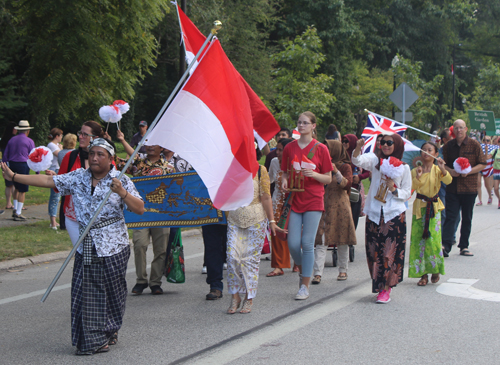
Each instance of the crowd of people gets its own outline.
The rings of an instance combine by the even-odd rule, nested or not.
[[[363,153],[365,140],[352,134],[343,135],[331,124],[322,142],[318,140],[316,116],[308,111],[299,115],[297,123],[298,138],[294,139],[290,130],[282,128],[275,138],[275,148],[255,149],[258,162],[265,153],[266,161],[254,178],[254,197],[250,205],[227,213],[227,224],[202,226],[202,232],[205,249],[204,262],[210,291],[206,296],[207,301],[223,298],[223,269],[227,262],[227,289],[231,297],[227,313],[251,313],[258,287],[261,253],[265,240],[271,238],[271,270],[265,277],[279,277],[292,267],[291,257],[298,271],[299,285],[294,299],[305,300],[310,297],[310,284],[321,284],[328,247],[336,249],[338,260],[338,281],[348,280],[349,249],[357,244],[356,231],[360,216],[366,215],[365,246],[368,268],[377,303],[389,303],[394,287],[403,281],[407,235],[406,214],[408,202],[415,191],[409,252],[409,278],[418,278],[419,287],[436,282],[445,274],[444,258],[449,256],[460,220],[459,253],[463,256],[473,256],[469,244],[474,205],[481,205],[481,175],[486,184],[489,205],[494,191],[499,200],[500,165],[499,138],[484,137],[482,144],[468,136],[465,121],[458,120],[441,134],[441,145],[428,141],[421,146],[421,166],[410,166],[402,162],[405,143],[399,134],[379,134],[374,151]],[[72,284],[72,341],[79,356],[109,351],[109,346],[117,343],[125,306],[127,291],[125,275],[130,252],[128,235],[123,215],[124,208],[138,214],[144,213],[144,199],[127,176],[118,177],[127,160],[117,157],[115,145],[98,122],[86,121],[78,132],[79,146],[75,150],[77,137],[54,127],[50,132],[48,148],[53,152],[53,163],[44,175],[30,175],[26,161],[34,143],[28,136],[31,128],[26,120],[16,125],[9,125],[2,139],[2,168],[6,186],[7,209],[13,208],[13,220],[26,220],[21,211],[29,185],[50,188],[49,213],[51,227],[57,231],[58,224],[68,231],[71,240],[75,245],[107,191],[113,191],[76,253]],[[161,286],[166,259],[176,227],[135,229],[132,240],[135,257],[136,281],[131,294],[140,295],[148,286],[154,295],[163,294]],[[176,153],[157,146],[143,146],[125,173],[135,176],[161,175],[192,170],[191,164]],[[129,145],[121,131],[116,134],[129,157],[148,131],[148,122],[140,121],[138,131]],[[458,157],[466,157],[471,165],[471,172],[458,174],[453,165]],[[149,277],[147,272],[146,252],[150,242],[154,249]],[[370,186],[365,195],[363,180],[370,178]],[[386,172],[389,165],[397,174]],[[295,161],[307,162],[297,168]],[[60,199],[59,224],[56,218]],[[488,147],[494,142],[498,148]]]

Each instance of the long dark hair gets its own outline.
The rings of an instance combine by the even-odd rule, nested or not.
[[[100,124],[94,121],[91,120],[84,123],[83,122],[83,126],[86,126],[91,128],[92,132],[92,134],[98,137],[104,138],[104,134],[105,134],[104,130]]]
[[[16,123],[11,121],[12,122],[8,122],[6,126],[2,137],[0,143],[0,150],[4,151],[10,139],[14,136],[13,131],[14,127],[18,125]]]

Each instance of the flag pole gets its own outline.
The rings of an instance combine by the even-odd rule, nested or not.
[[[417,128],[411,126],[407,124],[404,124],[406,127],[417,131],[430,136],[433,137],[437,137],[436,135],[426,132]],[[382,116],[378,114],[370,111],[366,109],[364,109],[364,111],[370,113],[374,114],[378,116]],[[383,116],[384,118],[389,120],[393,122],[400,123],[400,124],[402,123],[393,120],[384,116]]]
[[[217,20],[214,22],[214,26],[207,38],[193,60],[189,65],[176,86],[150,126],[125,165],[117,178],[120,179],[125,173],[137,154],[139,150],[147,140],[148,135],[153,129],[178,91],[182,86],[189,74],[189,72],[206,47],[222,26],[221,22]],[[42,304],[46,300],[76,251],[90,230],[98,215],[104,206],[112,192],[113,191],[109,190],[95,212],[93,216],[64,262],[47,289],[41,300]]]

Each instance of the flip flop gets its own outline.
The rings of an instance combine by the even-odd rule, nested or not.
[[[438,273],[436,274],[432,274],[431,277],[431,282],[435,284],[436,283],[440,280],[440,274]]]
[[[426,274],[425,277],[422,277],[417,284],[419,286],[426,286],[428,282],[428,277]]]
[[[12,206],[11,207],[7,207],[4,209],[14,209],[14,207]]]
[[[283,271],[279,272],[277,272],[273,271],[269,273],[265,276],[268,277],[273,277],[280,276],[284,275],[284,272]]]
[[[347,280],[347,273],[344,274],[346,275],[343,275],[339,274],[337,278],[338,281],[343,281]]]
[[[464,249],[460,251],[460,255],[465,256],[474,256],[468,249]]]

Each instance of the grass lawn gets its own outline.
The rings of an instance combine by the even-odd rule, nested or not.
[[[48,220],[20,226],[3,228],[0,237],[0,261],[7,260],[15,258],[31,256],[47,253],[68,250],[72,248],[72,244],[67,231],[54,231],[49,226],[50,224]]]

